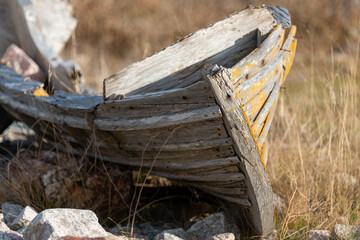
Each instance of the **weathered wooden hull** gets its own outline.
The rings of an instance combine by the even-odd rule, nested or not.
[[[147,77],[140,70],[153,61],[169,57],[177,57],[177,51],[214,29],[234,24],[238,23],[235,15],[226,20],[225,25],[217,24],[202,32],[196,33],[185,40],[108,78],[104,84],[104,96],[85,96],[58,92],[50,97],[33,96],[34,89],[41,87],[39,83],[32,81],[27,81],[5,66],[0,66],[0,103],[14,118],[26,123],[48,142],[53,144],[62,150],[91,156],[141,169],[156,175],[183,182],[219,197],[239,207],[256,234],[269,234],[273,228],[273,217],[272,192],[266,169],[266,159],[267,151],[266,138],[279,94],[279,90],[289,71],[296,46],[294,27],[285,41],[285,31],[281,25],[277,25],[272,16],[266,9],[248,9],[243,15],[248,18],[255,17],[251,11],[257,11],[265,29],[263,35],[257,28],[241,30],[246,32],[231,49],[227,48],[214,55],[209,43],[204,44],[210,48],[208,55],[185,64],[181,69],[172,74],[180,65],[174,66],[170,73],[155,65],[156,76]],[[139,81],[143,78],[145,82],[134,87],[133,83]],[[148,71],[152,71],[153,66],[149,66]],[[140,76],[135,76],[136,69]]]

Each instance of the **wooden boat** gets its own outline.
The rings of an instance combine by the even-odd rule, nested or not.
[[[266,139],[279,96],[280,88],[288,74],[293,60],[296,46],[295,27],[291,27],[287,37],[284,29],[290,27],[290,17],[286,9],[279,7],[250,7],[209,27],[186,37],[175,44],[152,56],[134,64],[105,79],[103,96],[86,96],[56,90],[50,97],[34,95],[34,91],[42,87],[41,83],[26,80],[5,66],[0,66],[0,104],[13,118],[26,123],[47,142],[53,144],[62,150],[95,157],[151,172],[151,174],[179,181],[212,194],[226,201],[238,217],[245,219],[255,235],[266,235],[272,232],[274,225],[274,216],[272,191],[266,169],[268,148]]]

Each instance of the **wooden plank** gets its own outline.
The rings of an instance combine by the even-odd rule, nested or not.
[[[191,173],[194,172],[208,172],[214,170],[222,169],[222,168],[230,166],[230,167],[235,166],[237,165],[239,161],[237,157],[232,156],[232,157],[205,160],[197,161],[189,161],[189,164],[184,164],[184,162],[179,162],[175,161],[169,162],[166,165],[161,162],[160,163],[155,165],[156,169],[164,171],[168,171],[170,172],[175,171]],[[148,165],[144,167],[148,167],[152,165]]]
[[[276,77],[276,84],[265,105],[261,110],[252,126],[254,134],[257,136],[260,148],[264,143],[272,121],[277,103],[279,97],[279,93],[281,86],[284,82],[290,70],[293,61],[296,48],[296,40],[294,37],[296,33],[296,27],[294,26],[291,30],[282,48],[282,51],[278,54],[277,58],[281,59],[281,60],[276,67],[278,73]]]
[[[199,109],[190,110],[185,112],[174,115],[173,114],[137,119],[94,119],[93,122],[94,127],[101,130],[110,131],[124,131],[148,129],[153,129],[196,122],[214,119],[221,118],[221,113],[219,108],[216,104],[212,106],[206,107]],[[74,125],[74,122],[70,123]]]
[[[207,72],[203,65],[208,66],[211,64],[220,64],[227,67],[231,67],[248,54],[256,47],[256,33],[258,28],[268,26],[269,31],[274,27],[275,22],[272,16],[266,8],[249,8],[239,13],[235,14],[224,20],[216,23],[209,28],[200,30],[158,53],[139,62],[135,63],[107,78],[104,82],[104,99],[108,98],[111,94],[118,94],[133,95],[170,89],[188,86],[202,79]]]
[[[224,188],[220,186],[218,187],[214,187],[206,185],[195,184],[191,184],[192,186],[200,189],[204,191],[210,191],[216,193],[227,195],[244,196],[246,195],[246,188]]]
[[[248,200],[250,199],[244,198],[235,197],[225,196],[225,195],[214,192],[211,192],[211,194],[220,198],[226,200],[230,202],[235,203],[244,207],[250,208],[251,209],[252,207],[252,203]]]
[[[145,99],[146,104],[155,104],[153,105],[162,104],[173,104],[177,103],[182,104],[199,104],[203,103],[205,104],[210,103],[210,104],[215,102],[215,100],[212,92],[209,91],[210,87],[207,81],[202,80],[191,85],[183,88],[177,88],[166,90],[154,92],[150,92],[136,95],[123,95],[122,94],[123,98],[119,100],[104,99],[107,101],[104,104],[105,106],[110,105],[110,106],[114,105],[118,103],[127,104],[143,104]]]
[[[279,51],[282,45],[284,40],[285,31],[279,24],[270,34],[258,48],[257,48],[251,53],[234,66],[232,68],[232,81],[235,87],[236,88],[245,81],[252,78],[270,62],[272,61]]]
[[[266,8],[271,12],[271,13],[276,21],[284,27],[291,27],[291,17],[289,12],[286,8],[278,6],[270,6]]]
[[[254,122],[259,113],[268,99],[268,98],[274,87],[274,82],[271,82],[261,90],[260,90],[258,94],[256,95],[245,104],[244,103],[243,108],[251,124],[251,126]]]
[[[244,116],[239,99],[235,97],[234,88],[231,78],[231,70],[223,68],[215,68],[213,72],[208,78],[222,112],[225,125],[234,142],[234,146],[237,156],[241,159],[239,166],[245,177],[247,191],[251,205],[247,215],[248,220],[254,228],[257,233],[266,235],[272,232],[274,225],[272,195],[273,195],[267,173],[261,160],[261,156],[248,122]]]
[[[24,79],[5,66],[0,66],[0,89],[2,89],[4,98],[3,102],[24,113],[35,118],[40,118],[45,121],[53,122],[59,124],[66,124],[72,127],[77,128],[90,129],[94,128],[107,131],[127,131],[162,128],[165,127],[221,118],[221,113],[218,105],[206,106],[199,109],[194,109],[175,114],[169,114],[138,119],[129,119],[113,118],[101,119],[95,118],[93,113],[100,100],[99,97],[84,96],[72,94],[57,95],[51,98],[33,96],[32,91],[41,85],[33,81],[24,81]],[[23,99],[17,99],[19,95],[23,95]],[[74,111],[74,115],[70,114]]]
[[[122,147],[120,146],[116,148],[105,146],[104,147],[98,146],[98,150],[99,150],[105,155],[112,155],[132,161],[142,160],[151,162],[155,159],[159,161],[185,162],[189,163],[192,161],[211,159],[219,158],[223,158],[227,157],[234,156],[234,149],[230,146],[218,147],[202,150],[191,150],[175,151],[132,151],[134,150],[128,151],[120,148]]]
[[[263,159],[266,166],[268,159],[268,151],[269,153],[268,141],[266,137],[264,144],[263,142],[262,151]]]
[[[174,180],[186,181],[195,182],[219,182],[217,181],[226,182],[230,182],[244,180],[245,176],[241,173],[237,173],[231,174],[227,173],[215,174],[208,175],[192,174],[191,175],[178,173],[171,173],[155,171],[152,171],[151,174],[167,178]]]
[[[259,71],[259,73],[252,78],[242,83],[238,87],[234,88],[235,96],[239,100],[242,105],[244,105],[257,95],[269,84],[274,84],[279,79],[279,75],[282,71],[281,67],[282,67],[283,54],[278,54],[271,62]]]
[[[291,68],[294,58],[297,45],[297,40],[295,39],[296,29],[297,31],[296,26],[292,26],[289,34],[283,46],[284,52],[284,58],[283,63],[285,70],[285,72],[282,83],[280,84],[284,84],[283,83],[287,77]]]
[[[209,140],[192,142],[169,144],[164,145],[160,143],[150,144],[148,145],[147,150],[150,151],[160,151],[160,150],[164,152],[171,151],[187,151],[200,150],[204,150],[216,147],[219,147],[232,146],[233,143],[231,138],[216,138]],[[125,150],[134,151],[144,151],[146,147],[138,144],[131,144],[127,143],[125,144],[120,144],[121,148]]]
[[[253,127],[253,132],[256,137],[257,135],[259,147],[260,146],[261,147],[264,142],[266,138],[267,133],[271,125],[274,115],[278,99],[279,98],[280,84],[276,84],[268,100],[259,114],[258,119],[254,122]],[[281,82],[282,78],[280,78]]]
[[[228,135],[223,124],[222,119],[217,119],[215,120],[205,121],[187,124],[182,125],[182,127],[174,131],[174,127],[155,129],[144,130],[138,131],[131,131],[113,132],[111,133],[114,137],[116,143],[121,145],[123,144],[127,145],[138,146],[143,149],[147,146],[151,149],[152,148],[164,144],[165,139],[166,139],[171,135],[173,136],[168,140],[167,144],[178,144],[191,143],[205,141],[209,141],[228,137]],[[140,134],[142,137],[138,138]]]

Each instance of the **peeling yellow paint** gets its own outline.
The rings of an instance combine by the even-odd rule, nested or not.
[[[229,112],[235,109],[236,107],[237,109],[237,105],[235,105],[225,110],[227,111],[228,112]]]
[[[32,93],[36,96],[40,96],[49,97],[48,93],[42,88],[39,88],[37,89]]]
[[[262,152],[258,144],[258,142],[252,130],[252,128],[249,121],[248,117],[242,106],[240,106],[241,109],[243,113],[245,119],[250,130],[250,132],[253,138],[258,151],[260,156],[260,158],[265,170],[266,170],[266,166],[264,162],[263,155],[262,157]]]
[[[285,43],[286,43],[290,44],[283,49],[284,53],[283,65],[285,69],[284,77],[283,78],[281,83],[283,83],[287,77],[291,68],[293,62],[297,44],[297,40],[294,38],[296,33],[297,28],[296,27],[294,24],[291,28],[289,35]]]

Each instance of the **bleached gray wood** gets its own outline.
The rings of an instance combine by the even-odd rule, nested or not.
[[[174,115],[172,114],[131,120],[132,119],[106,119],[108,120],[100,119],[95,119],[93,122],[94,126],[98,129],[110,131],[127,130],[137,130],[153,128],[152,129],[184,124],[206,120],[216,119],[221,117],[221,113],[219,107],[215,105],[207,107],[201,108],[188,111]]]
[[[190,184],[193,186],[202,190],[214,192],[215,193],[228,195],[245,196],[246,194],[246,189],[244,188],[224,188],[220,186],[218,187],[211,187],[207,185],[194,184]]]
[[[271,13],[278,24],[280,24],[284,27],[290,27],[291,25],[291,17],[289,12],[286,8],[278,6],[270,6],[266,8],[270,11],[271,11]]]
[[[207,175],[195,174],[197,175],[191,174],[171,173],[163,172],[151,171],[152,174],[171,179],[178,180],[195,182],[231,182],[243,180],[245,179],[244,175],[241,173],[232,174],[224,173]]]
[[[206,72],[203,65],[217,64],[229,67],[234,65],[256,47],[257,41],[257,29],[262,27],[269,26],[269,31],[276,24],[272,16],[266,8],[249,8],[234,15],[207,28],[190,35],[182,40],[158,53],[139,62],[135,63],[104,80],[104,97],[107,98],[113,94],[118,94],[133,95],[170,89],[188,86],[202,79]]]
[[[143,99],[146,99],[146,104],[169,104],[180,103],[189,104],[214,103],[215,101],[213,94],[209,90],[210,87],[207,81],[201,81],[183,88],[177,88],[166,90],[154,92],[150,92],[136,95],[124,95],[124,98],[120,100],[107,100],[103,105],[110,105],[122,102],[121,103],[125,104],[130,102],[133,104],[142,104],[144,103]]]
[[[217,138],[212,140],[200,141],[187,143],[165,144],[167,145],[159,144],[152,144],[148,146],[147,150],[150,151],[183,151],[202,150],[209,149],[215,147],[233,146],[232,145],[233,143],[231,138]],[[125,144],[121,144],[121,148],[126,150],[141,151],[145,150],[145,147],[137,144],[131,144],[127,143]]]
[[[279,51],[281,47],[282,41],[284,38],[284,29],[280,26],[273,30],[270,34],[262,43],[260,46],[234,66],[231,68],[234,70],[239,69],[238,73],[232,76],[234,84],[236,87],[251,78],[259,72],[265,66],[266,66]],[[253,65],[250,67],[249,65]]]
[[[224,68],[214,69],[213,74],[208,76],[209,81],[215,94],[218,103],[221,109],[226,127],[235,144],[234,147],[237,155],[241,161],[239,165],[242,172],[244,173],[248,196],[251,203],[250,211],[248,211],[248,220],[259,235],[266,235],[273,231],[274,223],[274,217],[272,197],[272,191],[268,176],[263,164],[254,138],[243,114],[240,101],[235,98],[234,89],[231,79],[231,71]]]
[[[55,51],[51,47],[51,45],[55,46],[58,49],[63,46],[66,39],[60,39],[65,36],[69,37],[75,25],[74,19],[70,24],[65,24],[59,34],[57,30],[52,32],[51,36],[46,37],[47,32],[42,32],[41,27],[44,27],[44,31],[52,27],[45,24],[52,24],[57,21],[52,18],[55,17],[59,17],[65,19],[70,14],[62,13],[56,14],[50,19],[43,16],[52,16],[51,9],[47,9],[48,13],[35,11],[45,2],[39,0],[35,0],[37,7],[35,7],[32,1],[10,0],[4,0],[7,6],[6,8],[10,17],[7,21],[11,21],[13,26],[17,41],[20,46],[40,67],[47,74],[50,65],[51,67],[52,75],[50,85],[54,88],[60,90],[65,90],[71,92],[75,92],[74,82],[70,78],[68,74],[72,72]],[[57,4],[65,4],[57,0],[53,2],[53,6],[57,6]],[[46,19],[46,23],[41,21]],[[55,23],[58,27],[60,23]],[[49,44],[49,42],[53,42],[54,44]],[[57,42],[53,41],[58,38]],[[40,18],[39,15],[43,15]],[[51,38],[51,40],[46,38]]]
[[[228,196],[214,192],[212,192],[210,193],[222,199],[226,200],[230,202],[235,203],[244,207],[250,208],[252,207],[252,203],[246,198],[234,197]]]
[[[239,162],[238,158],[233,156],[233,157],[224,158],[218,159],[213,159],[198,161],[192,161],[191,164],[185,164],[181,162],[171,162],[166,165],[165,168],[170,170],[171,169],[178,171],[182,171],[190,173],[202,172],[214,170],[221,169],[224,167],[232,166],[236,166]],[[162,167],[158,166],[156,167],[159,169]]]
[[[189,164],[193,161],[212,159],[229,157],[234,155],[234,151],[232,146],[228,146],[211,148],[205,150],[179,151],[176,150],[172,151],[140,151],[126,150],[122,149],[120,144],[119,148],[105,147],[98,146],[98,150],[99,150],[105,154],[110,154],[118,156],[120,159],[121,157],[129,161],[135,161],[142,160],[150,162],[155,159],[158,161],[165,161],[180,162]]]
[[[252,98],[262,92],[262,89],[268,85],[268,84],[272,84],[274,87],[274,84],[278,79],[280,72],[281,71],[276,72],[278,66],[283,63],[282,62],[283,58],[283,54],[278,54],[272,61],[259,71],[259,73],[252,78],[249,79],[240,84],[236,89],[240,91],[239,100],[242,105],[244,105],[248,103]]]

